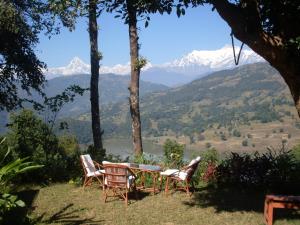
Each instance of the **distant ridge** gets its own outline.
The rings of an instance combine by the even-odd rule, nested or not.
[[[171,62],[167,62],[161,65],[152,65],[150,61],[142,71],[142,80],[149,81],[170,86],[177,86],[192,81],[193,79],[201,77],[209,73],[220,70],[234,68],[235,66],[233,58],[233,51],[231,46],[224,46],[223,48],[216,50],[195,50],[185,55],[180,59],[176,59]],[[77,74],[90,74],[90,65],[84,62],[77,57],[74,57],[68,65],[55,68],[50,68],[45,72],[47,80],[60,76],[65,76]],[[130,62],[124,65],[120,64],[111,67],[105,66],[100,66],[100,73],[112,73],[122,75],[128,75],[130,72]],[[240,60],[240,65],[249,64],[263,61],[263,59],[251,50],[247,49],[243,49]],[[238,51],[239,47],[236,47],[236,51]]]

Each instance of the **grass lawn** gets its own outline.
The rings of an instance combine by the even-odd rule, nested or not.
[[[183,224],[196,225],[256,225],[263,224],[263,202],[264,196],[259,194],[246,194],[236,190],[232,190],[214,191],[203,188],[198,190],[192,197],[188,197],[185,193],[179,192],[175,192],[167,197],[162,193],[154,195],[143,193],[139,193],[139,200],[134,200],[134,194],[130,199],[130,204],[126,207],[123,201],[118,199],[109,198],[107,203],[103,202],[102,190],[96,187],[88,187],[84,190],[80,187],[70,184],[57,184],[42,188],[32,196],[31,203],[33,209],[30,215],[34,224],[83,224],[136,225],[140,224],[145,225],[185,225]],[[294,224],[300,224],[300,213],[292,210],[275,210],[275,225]]]

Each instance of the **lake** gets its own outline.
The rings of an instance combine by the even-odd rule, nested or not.
[[[119,155],[123,157],[132,156],[134,152],[133,151],[133,147],[131,138],[126,139],[122,138],[114,139],[116,138],[112,139],[105,139],[104,142],[104,148],[106,149],[106,153],[108,154]],[[157,144],[150,141],[144,140],[143,141],[143,147],[144,153],[153,155],[155,158],[158,157],[163,157],[163,146]],[[185,159],[190,159],[191,156],[194,151],[189,149],[185,151]]]

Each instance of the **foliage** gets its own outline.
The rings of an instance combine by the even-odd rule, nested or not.
[[[297,161],[300,162],[300,145],[297,145],[293,147],[291,152],[294,156]]]
[[[44,164],[43,168],[35,172],[35,176],[22,176],[22,180],[31,181],[42,181],[61,180],[69,178],[78,163],[78,152],[70,153],[71,150],[78,151],[78,147],[75,147],[74,139],[62,138],[60,141],[46,124],[41,119],[34,115],[32,111],[28,110],[23,110],[18,114],[11,114],[11,121],[9,126],[8,141],[11,147],[14,159],[28,157],[30,157],[30,160],[38,164]]]
[[[244,147],[248,146],[248,140],[246,139],[245,138],[242,142],[242,146]]]
[[[0,223],[2,220],[6,213],[17,207],[24,207],[25,203],[21,200],[19,200],[17,196],[9,193],[11,190],[10,185],[11,185],[14,178],[19,175],[42,167],[42,165],[37,165],[32,162],[28,162],[28,158],[23,158],[21,159],[19,158],[8,163],[4,163],[6,158],[10,153],[10,149],[8,148],[6,153],[0,157],[2,157],[0,164],[0,194],[1,192],[0,201]],[[2,145],[5,140],[4,138],[2,141],[1,139],[0,145]]]
[[[239,130],[235,129],[234,128],[232,135],[233,133],[233,136],[237,137],[241,137],[241,134]]]
[[[46,68],[45,64],[38,59],[34,51],[34,47],[38,42],[38,36],[41,31],[45,30],[48,35],[59,32],[59,24],[55,23],[55,18],[59,17],[65,26],[72,28],[73,24],[72,18],[74,14],[70,13],[71,7],[65,7],[64,12],[58,12],[55,8],[64,4],[59,1],[55,1],[55,6],[47,4],[54,1],[32,0],[23,0],[25,1],[12,0],[8,1],[0,0],[0,83],[0,110],[12,110],[22,105],[25,101],[34,103],[32,100],[24,99],[18,96],[20,88],[29,94],[32,89],[42,94],[42,89],[45,79],[42,70]],[[64,1],[70,3],[71,1]]]
[[[98,149],[93,146],[94,145],[89,145],[86,151],[89,155],[90,154],[93,159],[98,162],[102,162],[105,158],[106,154],[106,150],[104,148],[102,149]]]
[[[218,152],[215,148],[211,148],[201,152],[200,157],[201,155],[201,160],[199,165],[199,169],[197,171],[195,176],[199,178],[196,180],[199,180],[202,178],[202,179],[207,182],[212,182],[212,181],[214,178],[215,168],[218,164],[220,160],[220,156]]]
[[[173,140],[167,139],[164,144],[163,146],[165,163],[168,166],[178,168],[182,166],[183,164],[184,149],[184,145],[177,143],[177,141]]]
[[[285,150],[284,146],[278,152],[273,149],[269,149],[266,153],[261,154],[257,152],[252,155],[248,154],[244,154],[232,153],[217,166],[216,177],[218,185],[228,185],[242,187],[260,187],[275,191],[293,190],[293,188],[300,184],[300,178],[298,174],[299,168],[299,161],[297,161],[294,155],[289,151]]]
[[[57,96],[49,97],[45,96],[43,105],[41,110],[48,111],[52,112],[52,114],[49,114],[46,120],[49,124],[52,130],[56,120],[58,114],[61,110],[64,105],[70,102],[73,102],[77,94],[81,96],[83,95],[85,91],[89,90],[89,88],[81,88],[80,86],[76,85],[71,85],[65,89],[62,93],[55,95]],[[61,127],[63,128],[63,125],[66,123],[61,123]]]
[[[149,155],[145,153],[141,154],[143,155],[135,155],[134,158],[134,163],[143,164],[157,165],[158,164],[157,161],[151,154]]]

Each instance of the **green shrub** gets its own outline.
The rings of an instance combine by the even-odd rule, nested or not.
[[[207,149],[211,148],[212,144],[209,142],[208,141],[205,145],[205,146]]]
[[[233,136],[237,137],[241,137],[241,132],[239,130],[235,129],[233,131]]]
[[[261,154],[257,152],[253,154],[243,154],[233,153],[218,165],[216,175],[217,183],[222,186],[223,185],[238,186],[252,188],[256,187],[263,188],[270,191],[281,193],[287,192],[285,193],[297,191],[299,195],[299,191],[296,190],[300,183],[299,170],[299,161],[298,164],[292,151],[286,151],[283,147],[280,151],[270,150],[267,153]]]
[[[244,147],[248,146],[248,140],[246,139],[245,138],[242,142],[242,146]]]
[[[72,171],[77,168],[78,170],[79,161],[78,159],[79,149],[73,137],[63,137],[59,140],[48,126],[30,110],[22,110],[20,113],[12,115],[10,119],[9,131],[7,136],[9,145],[11,146],[13,159],[28,157],[36,164],[44,164],[43,168],[34,172],[34,176],[22,175],[22,181],[29,181],[40,182],[67,180],[72,176]]]
[[[94,160],[98,162],[102,162],[104,159],[106,154],[106,150],[104,149],[98,149],[93,146],[95,145],[89,145],[86,151],[89,155],[90,154],[93,159]]]
[[[220,156],[218,152],[215,148],[211,148],[204,151],[200,153],[201,158],[200,165],[199,163],[199,168],[196,173],[195,177],[197,177],[196,181],[197,180],[203,179],[208,182],[213,182],[214,178],[215,177],[208,175],[212,172],[211,170],[213,167],[218,165],[220,158]]]
[[[185,146],[176,142],[178,141],[167,139],[163,146],[164,152],[165,162],[167,166],[178,168],[182,166],[183,165],[184,147]]]
[[[26,204],[15,195],[9,194],[13,189],[13,180],[18,176],[27,172],[44,167],[41,165],[37,165],[32,162],[28,162],[28,158],[18,159],[12,161],[5,164],[5,160],[11,152],[9,147],[5,154],[1,154],[0,167],[0,194],[1,192],[0,199],[0,223],[2,223],[5,218],[6,214],[12,210],[18,207],[24,207]],[[6,139],[0,140],[0,146],[1,146]]]

